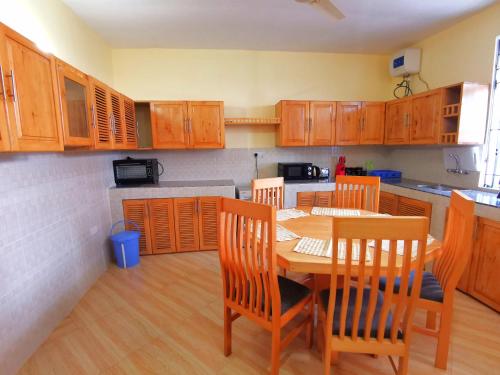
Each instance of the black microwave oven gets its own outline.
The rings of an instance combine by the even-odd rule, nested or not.
[[[303,180],[320,179],[320,167],[315,166],[311,163],[278,163],[278,176],[283,177],[285,181],[299,180]]]
[[[162,164],[156,159],[136,159],[129,157],[125,159],[113,161],[114,176],[115,182],[117,186],[149,184],[157,184],[159,180],[159,171],[158,166]]]

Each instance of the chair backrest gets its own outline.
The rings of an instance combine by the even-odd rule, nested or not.
[[[228,198],[221,198],[219,252],[225,301],[232,309],[257,321],[268,322],[271,316],[271,311],[281,311],[281,302],[276,269],[277,265],[277,256],[275,250],[276,216],[276,209],[272,206],[249,202]]]
[[[253,202],[271,205],[278,209],[282,209],[284,204],[284,181],[283,177],[279,177],[275,178],[271,178],[257,179],[252,180],[252,200]]]
[[[398,343],[398,329],[402,329],[404,343],[408,345],[416,304],[420,293],[427,238],[428,218],[422,217],[333,217],[332,272],[330,291],[337,291],[337,277],[341,268],[344,279],[342,290],[342,299],[335,313],[340,317],[333,319],[336,293],[330,293],[326,323],[328,332],[332,332],[334,320],[339,322],[337,337],[342,340],[347,339],[369,342],[376,342],[385,345],[389,342]],[[386,277],[386,286],[383,297],[383,303],[379,298],[379,281],[381,276]],[[393,298],[395,278],[400,277],[399,298]],[[345,246],[345,260],[338,260],[338,246]],[[398,255],[397,244],[400,240],[405,242],[403,255]],[[411,270],[415,271],[413,285],[408,296],[410,274]],[[356,287],[356,297],[354,305],[349,295],[352,287]],[[347,319],[352,319],[351,335],[346,334]],[[359,261],[353,261],[353,252],[359,247]],[[388,252],[382,250],[383,240],[389,240]],[[416,256],[412,258],[412,241],[416,241]],[[365,262],[368,250],[371,255],[371,262]],[[358,336],[358,330],[364,328],[363,338]],[[358,277],[355,286],[350,282],[352,277]],[[386,321],[390,322],[390,335],[386,329]],[[374,247],[368,247],[370,240],[374,240]],[[377,321],[375,315],[376,307],[379,312]],[[360,319],[362,308],[365,319]],[[365,277],[371,277],[366,282]],[[392,320],[388,319],[392,314]]]
[[[446,226],[441,255],[434,265],[433,272],[439,282],[445,293],[454,291],[470,258],[472,250],[473,231],[474,223],[474,201],[470,198],[458,191],[454,190],[451,195],[448,217]]]
[[[380,177],[374,176],[336,176],[335,207],[344,208],[362,209],[377,212],[379,211],[380,181]]]

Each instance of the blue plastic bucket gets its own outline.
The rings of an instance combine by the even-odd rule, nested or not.
[[[121,220],[113,224],[110,231],[110,237],[113,244],[116,263],[120,268],[128,268],[138,265],[140,260],[139,253],[139,244],[140,230],[138,226],[135,222],[127,220]],[[117,225],[126,222],[134,225],[137,231],[127,231],[127,230],[114,234],[113,231]]]

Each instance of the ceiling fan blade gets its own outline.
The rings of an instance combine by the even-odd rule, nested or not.
[[[345,15],[329,0],[312,0],[311,3],[318,6],[326,12],[333,17],[338,20],[345,18]]]

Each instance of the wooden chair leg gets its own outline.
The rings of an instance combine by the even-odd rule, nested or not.
[[[285,271],[288,271],[284,268],[280,268],[281,274],[281,276],[286,277],[287,272]]]
[[[451,331],[452,318],[451,307],[449,311],[445,311],[441,312],[437,348],[435,360],[435,368],[445,369],[447,368],[447,364]]]
[[[281,346],[280,348],[281,340],[281,335],[279,327],[278,329],[273,328],[272,334],[272,338],[271,361],[271,375],[277,375],[279,374],[280,364],[280,358]]]
[[[311,301],[309,305],[309,309],[308,313],[309,317],[309,321],[305,328],[306,330],[306,345],[308,349],[312,348],[313,339],[314,321],[314,299],[311,299]]]
[[[405,356],[403,356],[399,357],[398,369],[397,370],[397,375],[407,375],[408,373],[409,357],[407,352]]]
[[[323,357],[324,375],[330,375],[331,369],[332,352],[330,347],[326,345],[326,339],[323,345]]]
[[[232,350],[232,312],[230,308],[226,307],[224,309],[224,354],[225,356],[229,356],[231,354]]]
[[[435,330],[436,328],[436,323],[437,313],[433,311],[427,311],[426,322],[426,328],[428,329]]]

